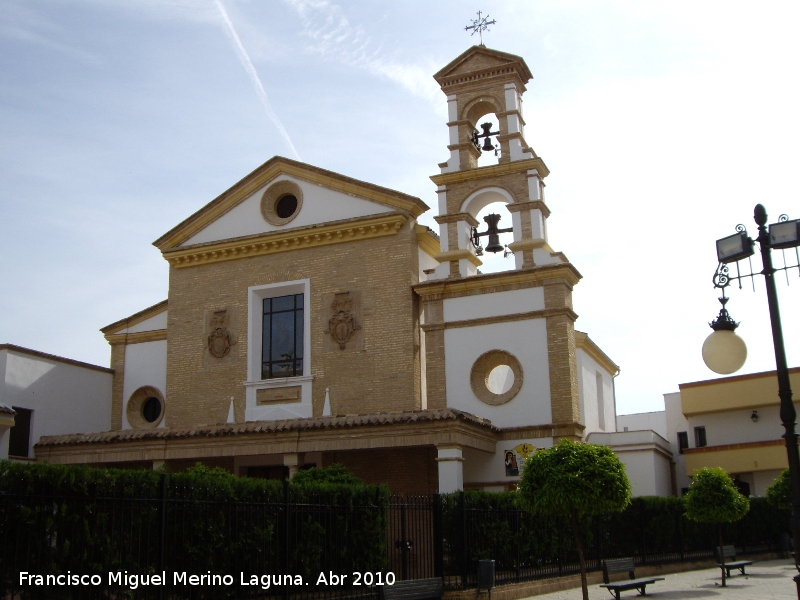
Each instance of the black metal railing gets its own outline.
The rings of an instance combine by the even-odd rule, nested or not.
[[[390,576],[395,580],[443,577],[448,589],[474,588],[477,584],[477,563],[483,559],[495,559],[497,585],[579,573],[578,556],[570,524],[556,517],[529,514],[516,508],[512,502],[494,502],[468,493],[422,496],[387,496],[376,488],[374,499],[333,501],[284,484],[282,496],[273,494],[268,501],[222,501],[212,491],[183,488],[162,477],[157,493],[125,488],[117,495],[0,494],[0,599],[97,598],[167,599],[266,598],[303,600],[350,597],[375,599]],[[579,526],[588,570],[599,570],[603,559],[632,556],[637,565],[663,564],[711,558],[717,538],[715,527],[686,520],[678,504],[649,510],[641,504],[618,514],[606,514],[582,520]],[[754,504],[749,514],[739,522],[725,526],[725,541],[738,547],[741,554],[779,550],[781,533],[788,529],[788,516],[762,503]],[[21,572],[37,575],[100,575],[100,585],[40,586],[19,580]],[[190,577],[230,577],[220,585],[191,585]],[[152,578],[166,573],[166,581],[154,586]],[[131,576],[138,578],[132,590]],[[140,578],[151,578],[145,586]]]

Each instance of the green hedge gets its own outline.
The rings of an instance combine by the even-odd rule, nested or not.
[[[554,517],[529,514],[519,509],[514,492],[500,493],[466,491],[447,495],[442,497],[445,556],[445,574],[453,576],[460,576],[465,568],[470,577],[476,572],[478,559],[495,559],[498,573],[519,572],[523,577],[537,571],[544,573],[559,568],[570,569],[578,562],[577,553],[569,523]],[[716,526],[691,521],[685,518],[682,498],[641,497],[633,499],[631,504],[623,513],[603,515],[585,519],[578,525],[589,568],[599,568],[601,559],[632,556],[639,562],[671,562],[689,558],[710,556],[717,541]],[[750,511],[740,522],[724,525],[725,541],[746,550],[778,549],[781,534],[789,529],[789,513],[770,504],[763,498],[752,498]],[[466,511],[462,514],[462,500]]]
[[[194,574],[232,574],[238,585],[240,574],[301,574],[313,586],[318,572],[349,573],[353,570],[385,570],[388,488],[361,484],[311,483],[285,486],[277,481],[233,477],[218,469],[195,468],[183,473],[13,463],[0,460],[0,597],[18,583],[19,571],[58,575],[67,573],[101,574],[106,581],[108,572],[157,573],[160,555],[164,570]],[[236,597],[235,586],[217,590],[203,597]],[[42,597],[67,598],[70,590],[51,587]],[[182,597],[180,590],[172,590],[172,597]]]

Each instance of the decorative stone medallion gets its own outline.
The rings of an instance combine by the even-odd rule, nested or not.
[[[228,308],[224,308],[206,312],[206,336],[205,343],[207,354],[211,358],[219,360],[230,358],[234,347],[237,342],[237,337],[233,327],[233,312]]]
[[[325,331],[328,349],[336,348],[340,350],[351,349],[359,349],[362,345],[359,333],[361,329],[360,320],[360,292],[349,291],[325,295],[323,300],[327,309],[326,313],[327,319],[327,327]]]

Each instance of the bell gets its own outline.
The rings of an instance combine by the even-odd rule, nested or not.
[[[484,141],[482,148],[483,151],[492,151],[495,149],[489,137],[486,137]]]
[[[503,245],[501,245],[499,240],[498,223],[501,217],[499,214],[490,214],[484,217],[484,221],[487,223],[488,231],[488,243],[485,249],[488,252],[496,253],[503,250]]]

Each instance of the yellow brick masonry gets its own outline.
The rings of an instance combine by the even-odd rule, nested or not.
[[[232,396],[238,423],[244,420],[245,399],[243,382],[247,381],[247,342],[248,288],[252,286],[310,278],[311,341],[311,373],[314,377],[312,397],[314,416],[322,415],[326,387],[330,389],[333,414],[359,414],[420,409],[420,369],[417,305],[410,287],[418,281],[418,247],[413,219],[409,219],[396,235],[367,239],[264,256],[257,256],[184,268],[170,268],[170,281],[167,368],[167,427],[225,423]],[[361,292],[364,345],[363,352],[324,350],[323,294],[356,290]],[[236,361],[204,360],[204,314],[226,307],[237,313]]]

